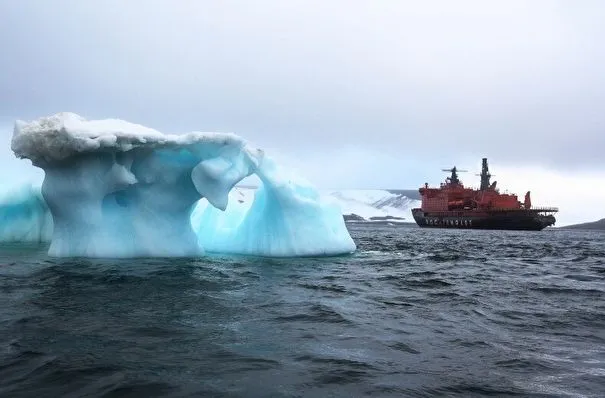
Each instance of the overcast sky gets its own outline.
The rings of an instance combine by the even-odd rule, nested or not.
[[[29,119],[69,110],[90,119],[116,117],[152,127],[164,132],[225,131],[238,133],[288,165],[297,168],[318,186],[340,188],[414,188],[426,181],[436,185],[444,176],[438,169],[455,164],[478,173],[482,156],[488,156],[495,174],[512,176],[501,185],[551,194],[543,189],[566,182],[581,180],[592,186],[605,183],[605,1],[333,1],[188,1],[112,0],[96,1],[0,1],[0,125],[2,177],[5,181],[42,175],[13,160],[9,147],[14,119]],[[514,178],[518,171],[540,179],[535,182]],[[551,199],[571,203],[573,196]],[[596,196],[605,204],[603,190]],[[536,201],[550,202],[550,196]],[[478,178],[470,173],[462,178]]]

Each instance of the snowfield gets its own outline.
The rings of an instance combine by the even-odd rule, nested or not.
[[[356,215],[368,221],[377,217],[395,217],[399,219],[398,221],[413,222],[411,213],[411,209],[420,206],[420,200],[412,199],[403,194],[387,190],[342,190],[329,192],[329,196],[336,200],[340,206],[343,215]]]

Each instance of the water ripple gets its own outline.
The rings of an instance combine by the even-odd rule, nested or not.
[[[44,247],[9,245],[0,250],[0,396],[184,396],[277,397],[327,396],[431,397],[446,396],[600,397],[605,389],[605,240],[602,233],[574,231],[510,232],[496,231],[428,230],[402,226],[356,225],[349,228],[360,249],[351,256],[328,258],[274,259],[216,256],[194,259],[146,259],[126,260],[52,259],[46,256]]]

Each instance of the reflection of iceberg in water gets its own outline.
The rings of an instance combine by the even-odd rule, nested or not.
[[[208,251],[273,256],[326,255],[352,252],[356,247],[347,231],[339,209],[321,197],[313,187],[281,171],[273,161],[234,134],[192,133],[184,135],[165,135],[148,128],[118,120],[87,121],[74,114],[63,113],[29,123],[17,122],[11,146],[17,156],[31,159],[33,164],[45,170],[42,192],[44,199],[36,210],[46,214],[44,205],[50,209],[54,223],[49,254],[56,256],[95,256],[118,257],[145,256],[188,256],[202,254],[204,246]],[[229,193],[237,182],[254,173],[263,183],[249,209],[229,203]],[[199,207],[192,218],[192,211],[202,196],[212,205],[203,210]],[[2,210],[14,215],[17,210],[0,204]]]

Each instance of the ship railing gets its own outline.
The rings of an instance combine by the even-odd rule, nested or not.
[[[487,209],[485,210],[494,211],[507,211],[524,210],[528,210],[538,212],[557,212],[560,210],[556,207],[548,207],[532,206],[532,207],[528,209],[520,208],[522,209],[501,208],[495,208]]]
[[[537,206],[535,207],[531,207],[530,210],[535,210],[541,212],[557,212],[560,210],[556,207],[545,207]]]
[[[556,207],[531,207],[530,209],[518,208],[479,208],[460,210],[462,209],[446,210],[424,210],[437,216],[450,216],[455,213],[461,216],[464,215],[481,212],[510,212],[525,211],[527,210],[535,212],[557,212],[560,210]],[[422,210],[419,207],[418,210]]]
[[[430,213],[435,216],[457,216],[472,215],[473,213],[486,212],[508,212],[527,211],[525,210],[536,212],[554,213],[560,210],[556,207],[531,207],[530,209],[518,208],[478,208],[463,210],[458,209],[452,210],[423,210]],[[417,210],[421,210],[421,208],[417,208]]]

